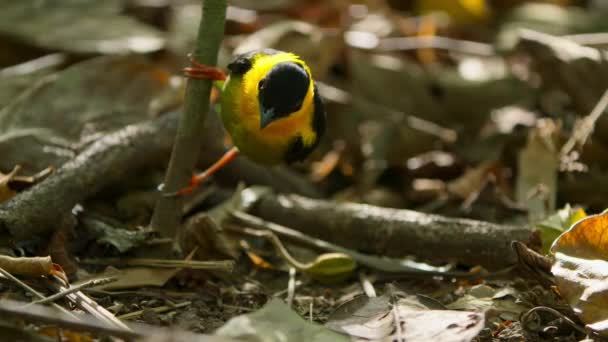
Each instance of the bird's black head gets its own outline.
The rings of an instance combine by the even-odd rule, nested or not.
[[[282,62],[274,66],[262,80],[258,84],[258,93],[260,108],[260,127],[263,128],[275,120],[288,116],[292,113],[300,109],[310,86],[310,81],[309,76],[305,69],[299,64],[292,62]]]

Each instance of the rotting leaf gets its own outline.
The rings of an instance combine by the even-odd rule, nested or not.
[[[67,57],[62,54],[51,54],[16,65],[0,69],[0,109],[2,108],[29,87],[37,80],[55,71],[60,64],[64,63]]]
[[[588,328],[595,330],[604,337],[608,336],[608,229],[608,211],[598,215],[593,215],[579,221],[557,239],[551,248],[551,252],[554,256],[554,263],[551,270],[553,274],[560,293]]]
[[[76,64],[60,72],[41,79],[0,110],[0,150],[4,158],[0,161],[0,167],[6,169],[16,164],[22,165],[27,172],[35,172],[50,165],[56,166],[73,156],[77,148],[107,132],[147,119],[176,105],[181,101],[178,88],[172,85],[170,73],[166,70],[156,66],[139,57],[116,57],[110,56],[96,58]],[[161,97],[173,97],[174,104],[169,101],[164,105],[159,103]]]
[[[149,118],[156,114],[152,112],[155,99],[171,89],[170,79],[172,75],[166,70],[156,66],[139,57],[99,57],[72,66],[46,79],[40,79],[41,85],[34,85],[30,93],[12,102],[0,111],[0,132],[5,133],[15,129],[37,127],[51,129],[56,136],[76,143],[90,135],[97,134]]]
[[[521,300],[518,300],[518,291],[512,288],[508,287],[500,289],[495,289],[487,285],[478,285],[469,289],[467,294],[446,306],[450,309],[455,310],[466,310],[485,313],[485,319],[489,322],[500,323],[507,320],[517,320],[520,314],[529,309],[529,307],[521,303]]]
[[[575,223],[581,219],[585,218],[587,215],[582,208],[572,208],[568,203],[562,208],[536,225],[540,230],[543,252],[548,253],[550,248],[553,243],[559,236],[561,234],[569,228]]]
[[[262,341],[266,342],[295,341],[326,342],[334,342],[349,341],[349,337],[330,330],[323,326],[306,321],[293,311],[282,301],[278,299],[273,299],[261,309],[251,314],[238,316],[229,320],[226,324],[216,331],[217,335],[239,338],[243,338],[249,341]]]
[[[236,259],[239,254],[237,243],[226,236],[222,227],[223,222],[229,217],[231,212],[244,209],[249,203],[254,202],[264,193],[270,190],[261,187],[257,187],[245,189],[244,184],[239,184],[231,197],[208,211],[194,215],[187,220],[181,233],[178,240],[183,250],[190,250],[196,247],[208,254],[211,252],[218,252]]]
[[[153,231],[150,229],[134,230],[130,230],[123,228],[119,228],[113,227],[107,223],[90,217],[84,217],[82,220],[84,227],[90,230],[93,235],[96,236],[97,242],[103,244],[108,244],[114,247],[119,253],[124,253],[142,244],[150,235]]]
[[[518,159],[518,177],[516,183],[516,199],[518,203],[525,204],[528,209],[529,219],[534,222],[543,218],[555,210],[557,191],[557,176],[559,168],[559,152],[558,139],[560,128],[558,124],[548,119],[538,120],[537,127],[530,132],[528,138],[527,145],[520,151]]]
[[[370,298],[362,296],[357,297],[339,307],[330,317],[326,324],[330,329],[349,334],[353,338],[376,341],[406,341],[410,342],[423,341],[471,341],[484,326],[484,318],[482,314],[469,311],[432,310],[422,304],[416,296],[410,296],[396,300],[389,290],[383,296]]]
[[[4,1],[0,15],[0,35],[18,42],[46,49],[86,54],[109,54],[146,53],[157,51],[163,48],[165,41],[161,32],[121,13],[123,5],[122,1],[116,0],[99,1],[95,0],[16,1]]]

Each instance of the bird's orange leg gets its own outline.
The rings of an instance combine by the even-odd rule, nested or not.
[[[167,193],[163,195],[167,197],[180,196],[191,194],[196,187],[207,179],[220,169],[225,166],[229,163],[238,155],[239,151],[237,147],[233,147],[225,153],[221,158],[203,172],[196,175],[193,175],[188,186],[181,189],[177,191],[172,193]]]
[[[228,151],[216,162],[205,171],[197,175],[193,175],[189,185],[175,192],[162,194],[167,197],[180,196],[191,194],[194,189],[217,171],[234,159],[238,154],[238,149],[235,146]],[[189,78],[195,79],[222,80],[226,80],[226,74],[221,70],[217,68],[205,65],[195,60],[193,54],[188,54],[191,66],[183,69],[184,75]],[[162,190],[163,184],[158,188]]]
[[[194,79],[225,80],[227,75],[220,69],[202,64],[195,60],[192,54],[189,54],[188,57],[192,66],[183,69],[183,72],[186,77]]]

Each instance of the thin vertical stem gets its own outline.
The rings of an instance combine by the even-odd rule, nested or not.
[[[204,132],[204,121],[209,110],[209,100],[212,84],[212,80],[189,79],[186,90],[184,111],[181,116],[171,157],[164,182],[166,192],[172,192],[186,186],[191,178],[198,156]],[[226,8],[226,0],[207,0],[202,2],[202,15],[195,48],[193,55],[196,60],[202,64],[213,66],[217,65],[217,56],[220,45],[223,38]],[[152,218],[151,225],[164,237],[174,237],[180,222],[180,217],[183,201],[180,197],[168,197],[160,196]]]

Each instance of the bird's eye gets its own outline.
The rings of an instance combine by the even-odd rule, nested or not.
[[[264,88],[264,80],[260,80],[262,81],[259,81],[258,86],[258,90],[260,90]]]

